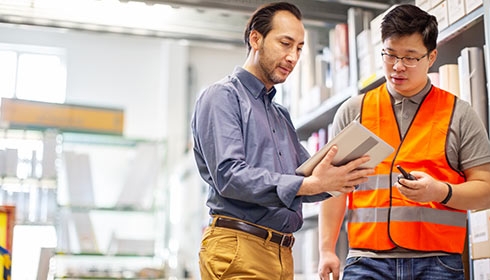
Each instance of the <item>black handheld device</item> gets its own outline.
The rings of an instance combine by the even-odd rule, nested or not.
[[[399,165],[396,166],[398,170],[402,173],[403,177],[404,178],[408,180],[416,180],[416,179],[413,175],[409,173],[405,170]]]

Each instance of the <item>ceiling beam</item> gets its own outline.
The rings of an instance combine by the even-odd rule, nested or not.
[[[381,11],[386,10],[390,5],[386,2],[391,0],[323,0],[290,0],[289,2],[298,6],[302,11],[304,19],[308,21],[315,21],[329,24],[333,24],[347,21],[347,10],[352,7],[360,7],[366,9],[372,9]],[[175,6],[182,6],[207,9],[216,9],[225,11],[231,11],[235,13],[242,13],[249,16],[255,9],[264,4],[269,3],[272,1],[258,0],[171,0],[135,0],[149,4],[165,4]],[[119,0],[125,2],[128,0]]]

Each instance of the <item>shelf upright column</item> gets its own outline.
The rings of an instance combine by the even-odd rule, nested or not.
[[[487,95],[490,88],[490,45],[489,47],[490,41],[490,1],[486,1],[483,1],[483,10],[484,30],[485,44],[483,47],[484,54],[485,60],[486,77],[487,85]],[[489,119],[488,123],[490,124],[490,98],[488,98],[489,102],[489,104],[487,104],[489,114],[487,116]],[[488,128],[489,133],[490,132],[490,128]]]

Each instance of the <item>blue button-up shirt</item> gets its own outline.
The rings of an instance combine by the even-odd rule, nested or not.
[[[209,185],[207,205],[210,209],[210,213],[234,217],[287,233],[294,232],[301,228],[303,222],[302,215],[302,202],[320,201],[330,196],[325,193],[313,196],[296,196],[304,177],[295,175],[295,169],[310,156],[300,143],[287,110],[282,106],[272,101],[276,91],[274,87],[268,92],[262,82],[241,67],[237,67],[233,74],[212,85],[203,92],[197,100],[192,121],[192,129],[194,140],[194,152],[197,166],[202,177]]]

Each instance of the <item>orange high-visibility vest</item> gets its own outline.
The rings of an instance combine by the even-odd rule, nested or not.
[[[396,246],[412,250],[432,252],[462,253],[466,234],[466,211],[453,209],[437,202],[421,203],[412,201],[403,196],[394,185],[399,174],[395,166],[399,164],[409,171],[413,170],[424,171],[438,180],[455,184],[465,182],[464,175],[452,168],[447,161],[446,152],[446,143],[450,124],[456,100],[455,96],[434,86],[422,102],[404,138],[401,138],[388,91],[385,84],[383,85],[365,94],[362,105],[361,116],[361,123],[395,148],[395,152],[376,167],[374,176],[370,177],[367,183],[360,185],[358,189],[349,195],[348,237],[351,248],[375,250],[380,251],[394,249]]]

